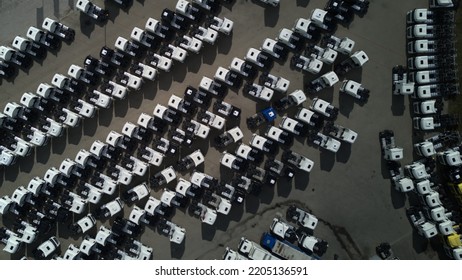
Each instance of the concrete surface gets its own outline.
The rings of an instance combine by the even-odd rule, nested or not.
[[[330,243],[325,259],[358,259],[367,259],[375,254],[375,246],[384,241],[390,242],[396,255],[402,259],[437,259],[430,245],[414,233],[405,215],[406,199],[392,189],[381,159],[378,132],[384,129],[392,129],[400,146],[405,148],[405,162],[410,162],[412,153],[411,122],[408,102],[391,96],[391,67],[405,62],[405,14],[409,9],[427,6],[427,1],[416,0],[402,1],[371,0],[369,11],[364,18],[356,17],[348,28],[339,26],[336,36],[347,36],[356,41],[355,50],[364,50],[370,57],[369,63],[348,76],[362,82],[371,92],[369,102],[361,107],[348,97],[338,95],[339,84],[316,95],[339,107],[340,113],[336,122],[359,132],[359,139],[351,146],[344,144],[336,155],[322,151],[307,144],[305,139],[296,139],[292,149],[316,162],[311,174],[298,173],[292,183],[279,182],[274,189],[266,188],[259,197],[248,197],[243,206],[234,206],[228,218],[220,215],[215,227],[201,225],[200,221],[181,210],[177,210],[172,220],[187,229],[185,244],[181,246],[174,246],[152,229],[146,228],[141,240],[154,249],[154,259],[220,259],[226,246],[236,249],[241,236],[258,241],[262,232],[266,231],[276,213],[284,213],[289,203],[296,203],[312,211],[321,221],[314,234]],[[10,167],[0,169],[0,195],[11,194],[16,187],[27,184],[33,176],[42,176],[49,167],[58,166],[65,157],[74,158],[80,148],[88,149],[95,139],[104,140],[110,130],[120,131],[126,121],[135,122],[141,112],[151,113],[156,103],[166,104],[171,93],[182,95],[187,84],[197,87],[202,76],[212,76],[219,65],[227,67],[234,56],[243,57],[249,47],[259,47],[266,37],[274,38],[282,27],[291,27],[298,17],[308,17],[312,9],[324,6],[325,0],[283,0],[279,8],[267,8],[249,0],[238,0],[231,6],[223,7],[220,15],[235,21],[232,37],[220,36],[216,46],[205,46],[200,55],[190,55],[184,65],[177,63],[171,73],[163,73],[155,83],[146,82],[140,92],[131,92],[126,100],[117,101],[110,110],[100,110],[97,117],[84,121],[80,128],[67,130],[67,135],[52,141],[50,145],[36,149],[35,153]],[[96,25],[73,9],[74,1],[0,0],[0,44],[9,44],[16,34],[24,34],[30,25],[38,25],[44,17],[56,18],[76,29],[76,40],[70,45],[64,44],[56,54],[49,54],[42,64],[36,62],[27,73],[20,71],[13,82],[1,81],[0,108],[8,101],[18,101],[23,92],[35,90],[40,82],[49,82],[54,73],[65,73],[72,63],[82,65],[86,55],[98,56],[100,48],[106,44],[112,47],[118,35],[128,37],[134,26],[143,27],[148,17],[159,18],[163,7],[174,8],[176,1],[169,0],[147,1],[135,1],[127,13],[110,4],[106,4],[111,13],[111,20],[104,26]],[[197,140],[192,150],[198,147],[206,154],[205,172],[226,181],[233,175],[219,166],[220,152],[210,145],[218,132],[214,131],[208,141]],[[248,142],[252,134],[246,127],[245,118],[268,105],[244,97],[241,90],[237,92],[229,91],[226,101],[242,108],[243,113],[239,124],[244,130],[244,143]],[[304,81],[309,81],[315,77],[291,70],[288,61],[283,64],[276,63],[271,72],[291,80],[289,92],[302,88]],[[59,229],[63,253],[69,243],[80,244],[80,240],[66,237],[65,231]],[[0,259],[14,259],[30,253],[32,247],[13,256],[0,251]],[[153,189],[151,195],[159,197],[162,190]],[[183,148],[180,154],[185,155],[191,151]],[[176,160],[168,159],[164,168]],[[303,106],[308,107],[314,95]],[[104,6],[103,0],[93,1]],[[287,114],[292,117],[295,112],[290,110]],[[152,168],[151,175],[160,169]],[[178,174],[188,179],[189,174]],[[126,206],[125,217],[130,212]],[[230,121],[227,128],[234,126]]]

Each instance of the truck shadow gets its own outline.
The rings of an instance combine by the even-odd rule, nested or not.
[[[95,27],[95,23],[90,17],[79,11],[78,11],[80,14],[80,30],[85,36],[89,38],[91,37],[91,33],[94,31]]]
[[[65,151],[66,147],[67,139],[67,133],[63,133],[63,134],[61,137],[57,138],[52,138],[51,141],[51,145],[52,153],[55,154],[61,154]]]
[[[404,100],[403,96],[399,96],[392,94],[392,102],[391,109],[393,116],[402,116],[404,113],[405,109]]]
[[[321,147],[320,149],[320,166],[321,170],[327,171],[331,171],[335,163],[335,153],[327,151],[324,151]]]
[[[98,118],[97,116],[93,116],[95,117],[85,119],[83,122],[83,134],[86,135],[90,136],[94,136],[97,130],[98,126]],[[99,111],[96,113],[99,114]]]
[[[310,178],[310,173],[302,171],[300,171],[296,173],[294,180],[294,188],[298,190],[306,190],[309,184]]]
[[[311,0],[297,0],[296,3],[297,6],[307,7],[310,1]]]
[[[260,201],[258,197],[253,195],[250,195],[246,197],[245,202],[245,209],[247,213],[257,214],[259,206],[260,205]],[[264,185],[263,187],[265,187]]]
[[[219,34],[221,35],[221,39],[220,37],[219,40],[217,44],[217,49],[218,53],[223,54],[228,54],[231,49],[232,45],[232,41],[233,33],[232,33],[229,35]]]
[[[202,238],[203,240],[212,241],[216,233],[216,228],[213,226],[203,223],[201,223],[201,228]],[[217,219],[220,220],[222,219]],[[199,220],[198,222],[200,222]]]
[[[194,73],[198,73],[199,70],[202,63],[202,55],[200,54],[195,54],[188,57],[188,61],[186,65],[187,67],[187,71],[190,72]]]
[[[393,186],[391,186],[391,181],[389,186],[390,190],[390,193],[392,204],[395,210],[396,209],[400,209],[404,207],[406,202],[406,195],[395,190]]]
[[[98,112],[98,124],[102,126],[108,127],[111,123],[112,119],[114,115],[115,105],[115,103],[113,103],[111,107],[107,109],[103,109]]]
[[[70,128],[67,130],[68,136],[68,143],[71,144],[78,145],[82,137],[82,127],[80,124],[80,126],[72,128]]]
[[[351,145],[350,143],[342,142],[342,143],[339,150],[336,154],[336,160],[337,162],[346,163],[349,159],[351,155]]]
[[[170,242],[170,245],[171,257],[175,259],[182,259],[183,256],[185,251],[186,243],[186,239],[180,244]]]
[[[290,181],[284,178],[280,178],[278,181],[276,188],[277,194],[278,197],[282,197],[286,198],[290,195],[292,188],[292,183],[291,179]],[[295,178],[297,176],[296,174]]]
[[[352,97],[350,96],[346,96],[346,94],[344,93],[339,93],[339,112],[346,117],[349,118],[350,114],[354,107],[355,103]]]

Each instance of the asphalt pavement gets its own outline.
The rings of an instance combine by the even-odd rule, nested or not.
[[[375,247],[382,242],[389,242],[397,256],[402,259],[437,259],[438,257],[429,244],[414,233],[405,213],[407,202],[405,196],[393,190],[380,154],[379,131],[386,129],[394,130],[397,143],[405,149],[404,163],[412,160],[412,131],[408,100],[391,97],[391,69],[395,64],[405,64],[405,15],[409,9],[427,6],[427,1],[414,0],[402,1],[370,0],[369,12],[362,18],[356,16],[348,28],[340,25],[335,35],[339,37],[347,36],[356,42],[354,50],[365,50],[370,60],[363,68],[349,73],[347,77],[361,83],[371,91],[369,101],[361,106],[348,96],[339,95],[339,84],[310,96],[303,106],[308,107],[314,97],[325,99],[340,109],[340,114],[336,122],[359,133],[357,141],[351,145],[343,143],[337,154],[323,151],[307,143],[306,138],[296,138],[291,149],[316,162],[310,175],[299,171],[291,182],[280,180],[274,188],[266,187],[258,197],[248,196],[243,205],[234,205],[228,217],[220,214],[214,226],[205,225],[186,211],[177,209],[172,220],[187,229],[186,240],[182,246],[173,245],[155,230],[147,227],[140,240],[154,249],[153,259],[220,259],[226,247],[236,248],[242,235],[258,242],[262,232],[267,231],[274,215],[284,214],[289,204],[295,203],[310,211],[321,220],[314,234],[330,243],[325,259],[367,259],[375,254]],[[111,130],[120,131],[126,121],[135,122],[142,111],[150,115],[157,103],[166,105],[171,93],[181,96],[188,85],[198,87],[202,76],[212,77],[219,66],[227,67],[235,56],[243,58],[249,47],[259,48],[266,37],[275,38],[282,27],[291,28],[298,17],[308,18],[312,9],[323,8],[326,1],[316,0],[284,0],[278,8],[267,7],[254,1],[236,0],[234,4],[223,6],[218,16],[234,20],[234,30],[230,36],[220,35],[215,45],[206,45],[198,56],[191,53],[184,64],[175,63],[170,73],[160,73],[158,81],[145,83],[139,92],[131,91],[125,100],[116,100],[112,108],[100,110],[95,118],[84,120],[80,127],[67,130],[66,135],[52,140],[48,146],[38,148],[28,157],[21,159],[13,166],[0,169],[0,195],[11,195],[16,187],[27,184],[33,176],[43,176],[48,168],[59,165],[65,158],[73,159],[80,149],[89,149],[95,139],[104,140]],[[110,9],[110,19],[106,25],[96,24],[73,8],[75,1],[0,0],[0,44],[8,45],[16,35],[24,35],[30,25],[40,25],[44,17],[56,18],[76,30],[75,42],[65,44],[55,53],[49,53],[43,61],[37,62],[26,72],[21,70],[12,81],[2,80],[0,86],[0,107],[9,102],[18,101],[24,92],[34,92],[41,82],[50,82],[55,73],[66,73],[71,64],[83,65],[83,60],[88,54],[97,57],[102,46],[112,46],[118,36],[129,37],[134,26],[143,28],[148,17],[159,18],[164,7],[174,9],[175,0],[137,1],[126,12],[102,0],[93,1]],[[219,165],[221,151],[213,147],[213,137],[221,132],[214,130],[207,141],[197,139],[192,148],[183,148],[179,153],[183,156],[198,148],[206,155],[205,164],[198,169],[229,183],[232,173]],[[226,129],[239,125],[244,133],[243,143],[248,143],[252,135],[245,122],[245,118],[270,105],[245,96],[241,90],[230,90],[224,100],[242,109],[242,116],[238,122],[227,121]],[[303,87],[304,82],[314,79],[314,75],[301,73],[291,69],[290,60],[275,63],[270,73],[290,79],[289,93]],[[78,245],[81,240],[68,236],[66,230],[58,228],[62,253],[70,243]],[[31,248],[25,248],[13,256],[0,251],[0,259],[15,259],[30,255]],[[161,167],[176,163],[176,158],[167,158]],[[151,195],[159,198],[162,190],[152,188]],[[146,177],[134,179],[133,185],[144,181]],[[293,117],[297,110],[289,110],[286,115]],[[189,178],[190,173],[178,173],[180,177]],[[329,71],[329,66],[325,64],[322,73]],[[276,126],[280,123],[282,115],[275,120]],[[283,94],[276,94],[273,100],[279,99]],[[131,208],[125,207],[126,218]],[[160,168],[151,168],[152,175]],[[275,157],[280,159],[282,148]],[[235,146],[231,146],[228,151],[234,152]],[[256,133],[265,133],[263,128]]]

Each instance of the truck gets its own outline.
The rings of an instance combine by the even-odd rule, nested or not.
[[[307,99],[305,94],[302,90],[298,89],[287,95],[275,102],[274,103],[274,108],[278,111],[280,112],[288,109],[295,106],[301,105]]]
[[[398,161],[402,159],[403,157],[403,148],[399,147],[397,147],[395,143],[394,132],[391,130],[384,130],[379,133],[379,138],[381,145],[381,150],[383,158],[388,161]]]
[[[398,65],[392,68],[392,90],[394,95],[410,95],[414,93],[415,83],[410,81],[408,75],[408,69],[401,65]]]
[[[10,64],[14,64],[23,69],[27,69],[31,67],[32,63],[32,59],[30,57],[23,53],[19,51],[15,51],[15,50],[9,47],[4,46],[0,46],[0,59],[4,62]]]
[[[347,143],[353,144],[356,141],[358,134],[354,131],[350,129],[335,123],[331,122],[327,122],[325,126],[325,130],[329,135],[334,137]]]
[[[328,48],[330,48],[338,52],[346,55],[350,55],[355,45],[355,42],[351,39],[347,37],[341,38],[339,38],[333,35],[325,35],[322,39],[321,43],[321,47]]]
[[[263,43],[261,48],[260,48],[263,53],[265,53],[271,56],[275,59],[282,60],[280,61],[285,61],[287,57],[288,53],[288,52],[284,44],[275,40],[270,38],[266,38]]]
[[[78,0],[76,3],[76,9],[87,15],[92,18],[98,22],[102,23],[106,21],[108,19],[109,15],[109,11],[102,8],[92,3],[91,1],[87,0]]]
[[[19,51],[35,59],[42,60],[45,58],[46,54],[46,49],[43,45],[38,44],[33,41],[20,36],[16,36],[13,41],[12,43],[12,47],[18,51]]]
[[[46,17],[42,23],[42,29],[43,29],[49,32],[58,36],[64,41],[68,43],[72,42],[74,40],[75,34],[75,30],[55,20]]]
[[[288,90],[290,83],[290,81],[282,77],[273,75],[268,72],[264,72],[260,75],[259,82],[259,83],[267,87],[279,92],[284,93]]]
[[[310,172],[314,166],[314,162],[306,157],[294,152],[290,150],[286,150],[285,152],[284,150],[282,157],[282,161],[295,167],[306,172]]]
[[[437,229],[435,224],[427,220],[423,214],[422,210],[418,208],[414,207],[413,207],[406,209],[406,213],[410,221],[416,230],[418,234],[428,239],[429,239],[437,235],[438,233]]]
[[[291,50],[293,51],[297,51],[301,49],[305,42],[303,35],[302,35],[295,31],[287,28],[284,28],[280,30],[280,31],[277,38],[278,42],[282,43]]]
[[[452,83],[457,81],[457,72],[453,69],[436,69],[432,70],[425,70],[413,72],[410,73],[410,80],[420,86],[421,85],[441,83]]]
[[[358,100],[358,102],[362,103],[362,104],[366,103],[369,97],[370,90],[366,88],[364,88],[362,84],[352,80],[344,80],[342,83],[341,87],[339,92],[342,93],[347,94]]]
[[[299,237],[298,242],[299,246],[306,252],[311,255],[315,258],[317,257],[321,257],[324,255],[328,248],[328,242],[326,241],[311,235],[304,233]]]
[[[454,27],[448,24],[433,25],[429,24],[417,24],[407,27],[406,36],[408,40],[419,39],[426,39],[449,38],[454,38]]]
[[[270,229],[271,233],[281,240],[286,240],[290,242],[295,242],[297,239],[297,235],[294,227],[283,220],[280,218],[276,217],[274,218],[273,219],[271,226],[270,224]]]
[[[455,46],[452,38],[441,38],[437,40],[431,39],[422,39],[411,41],[407,43],[407,54],[411,56],[413,55],[436,54],[455,54]]]
[[[54,50],[54,51],[59,49],[61,41],[52,33],[41,30],[33,26],[30,26],[28,30],[26,36],[31,40],[43,46],[44,46],[50,50]]]
[[[454,67],[456,63],[455,60],[455,55],[451,54],[438,54],[434,55],[425,55],[412,57],[408,58],[408,66],[410,70],[426,70],[433,69],[450,67]]]
[[[272,108],[274,107],[268,107],[268,108],[261,110],[261,111],[254,114],[246,119],[247,126],[251,129],[254,129],[264,124],[265,123],[272,123],[276,118],[276,111]]]
[[[317,97],[313,99],[312,103],[309,107],[309,109],[316,113],[318,113],[330,120],[334,120],[336,119],[338,115],[339,109],[333,106],[333,105],[326,101]]]
[[[312,143],[329,151],[336,153],[339,149],[342,143],[332,137],[326,135],[320,132],[316,132],[318,133],[313,133],[309,135],[309,139]]]
[[[274,237],[269,233],[263,233],[261,240],[262,247],[270,251],[274,254],[282,259],[289,260],[315,260],[318,259],[314,256],[310,256],[301,251],[300,249],[290,243],[281,241]]]
[[[313,80],[306,85],[307,92],[311,94],[316,93],[326,88],[331,87],[336,84],[339,80],[338,76],[337,75],[334,71],[331,71]]]
[[[214,104],[213,105],[213,109],[224,116],[229,117],[227,116],[238,119],[239,118],[241,113],[241,109],[233,105],[222,100],[216,100]]]
[[[457,7],[457,4],[455,0],[430,0],[429,7],[432,9],[453,9]]]
[[[308,213],[307,211],[296,206],[292,204],[287,210],[287,218],[295,222],[302,227],[313,231],[316,227],[318,223],[318,218],[312,214]]]
[[[328,33],[332,33],[336,28],[337,24],[334,18],[326,11],[322,9],[316,8],[316,9],[312,10],[309,19],[320,29]]]
[[[458,84],[454,83],[438,83],[434,84],[424,85],[417,86],[414,92],[411,96],[414,99],[426,99],[442,97],[447,97],[454,96],[459,94],[459,88]]]
[[[450,23],[454,23],[454,13],[451,11],[441,10],[437,10],[425,8],[417,8],[407,12],[406,18],[406,22],[408,25],[419,24],[429,24]]]
[[[424,131],[429,131],[439,129],[449,129],[458,127],[459,119],[458,115],[443,114],[443,115],[430,116],[424,117],[413,117],[413,125],[414,129]]]
[[[426,100],[413,102],[412,107],[413,105],[413,110],[414,114],[419,115],[430,115],[439,114],[442,112],[443,108],[443,102],[440,100],[433,99],[429,100]]]
[[[424,157],[431,157],[435,155],[437,151],[445,147],[449,147],[457,145],[461,139],[460,134],[456,131],[445,131],[428,138],[427,138],[420,142],[414,144],[414,148],[417,154]]]
[[[223,260],[248,260],[248,258],[233,250],[228,247],[227,246],[225,252],[223,256]]]
[[[260,99],[264,101],[270,101],[273,96],[274,92],[271,88],[254,83],[252,84],[248,83],[244,86],[243,91],[244,93],[253,97]]]
[[[312,74],[318,74],[321,70],[323,66],[323,62],[317,58],[313,56],[306,56],[297,54],[291,57],[291,67],[301,71],[305,71]]]
[[[313,44],[309,44],[306,49],[305,51],[305,55],[308,56],[314,57],[327,64],[333,64],[338,56],[338,52],[328,47],[323,48],[317,45]]]
[[[229,69],[240,74],[243,78],[249,80],[253,80],[256,76],[258,72],[258,69],[253,64],[236,57],[234,57],[229,67]]]
[[[281,259],[277,257],[272,255],[269,251],[267,251],[261,247],[256,243],[244,237],[241,237],[241,240],[239,244],[238,249],[239,253],[240,253],[246,257],[253,260],[281,260]]]
[[[353,53],[350,57],[338,64],[334,65],[334,71],[337,75],[342,76],[354,69],[361,67],[366,63],[369,61],[369,57],[367,55],[364,51],[360,50]]]

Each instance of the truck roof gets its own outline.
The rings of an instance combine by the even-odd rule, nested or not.
[[[267,232],[262,235],[261,245],[270,250],[275,254],[286,260],[310,260],[317,259],[313,257],[306,254],[299,249],[293,245],[289,243],[283,242],[277,239]]]

